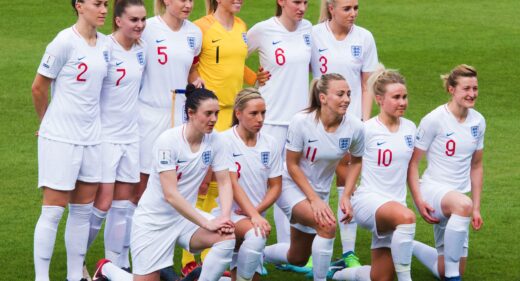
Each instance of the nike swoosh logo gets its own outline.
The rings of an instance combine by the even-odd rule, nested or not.
[[[212,40],[212,43],[215,43],[221,40],[222,39],[215,39],[217,40]]]
[[[329,49],[327,48],[323,49],[320,49],[318,50],[320,53],[325,51]]]
[[[309,138],[308,143],[312,143],[318,141],[317,139],[315,140],[310,140]]]
[[[83,59],[87,56],[82,56],[84,57],[78,57],[78,61],[84,60]]]
[[[454,134],[454,132],[450,132],[452,133],[447,133],[446,136],[448,137]]]
[[[279,41],[274,41],[273,40],[272,45],[276,45],[282,42],[281,40]]]
[[[116,66],[118,66],[122,64],[124,62],[122,61],[120,62],[116,62]]]
[[[242,155],[244,154],[237,154],[233,153],[233,157],[237,157]]]
[[[156,41],[155,39],[156,43],[160,43],[166,40],[164,39],[156,39]]]
[[[379,146],[387,142],[377,142],[377,146]]]
[[[187,162],[187,160],[177,160],[178,165],[179,164]]]

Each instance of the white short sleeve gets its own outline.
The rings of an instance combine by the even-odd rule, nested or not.
[[[214,154],[211,165],[213,171],[216,172],[225,170],[229,170],[232,165],[232,163],[228,147],[226,143],[222,134],[217,133],[213,133],[212,136],[213,140],[212,141],[212,146]]]
[[[358,157],[362,157],[364,153],[365,147],[365,136],[364,127],[361,127],[353,138],[352,143],[349,149],[350,152],[353,156]]]
[[[302,125],[304,124],[303,119],[301,115],[296,115],[291,122],[288,128],[286,143],[285,148],[295,152],[299,152],[303,151],[304,146],[305,142],[304,135],[303,136],[304,129]]]
[[[378,58],[376,45],[373,37],[369,32],[369,36],[367,36],[367,49],[365,54],[365,58],[363,62],[362,68],[362,72],[372,72],[376,70],[378,65]]]
[[[261,34],[260,29],[258,24],[255,24],[247,33],[247,34],[248,55],[249,55],[255,51],[260,47],[260,42]]]
[[[420,123],[416,136],[415,147],[420,149],[426,152],[430,146],[435,138],[438,128],[430,114],[429,114],[423,118]]]
[[[153,151],[154,159],[154,163],[155,169],[157,173],[164,172],[162,171],[176,170],[176,163],[178,156],[178,152],[174,150],[174,146],[172,146],[172,142],[171,135],[170,131],[166,131],[166,132],[160,135],[156,141]]]
[[[282,175],[283,170],[282,159],[281,153],[280,153],[277,145],[272,145],[272,150],[271,155],[274,157],[271,157],[271,161],[270,165],[271,169],[270,168],[269,178],[274,178]],[[275,142],[272,143],[275,144]]]
[[[477,150],[482,150],[484,147],[484,138],[486,127],[486,123],[484,119],[482,122],[481,131],[479,133],[478,143],[477,146]]]
[[[47,47],[38,69],[38,73],[48,78],[55,79],[58,75],[62,68],[66,63],[68,61],[69,57],[70,46],[68,42],[61,40],[62,36],[57,36]]]

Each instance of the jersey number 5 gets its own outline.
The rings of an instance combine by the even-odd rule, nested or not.
[[[166,52],[164,51],[168,48],[165,46],[158,46],[157,49],[157,53],[159,57],[158,60],[158,62],[162,65],[166,64],[168,60],[168,56]]]

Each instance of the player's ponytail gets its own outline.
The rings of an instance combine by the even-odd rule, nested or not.
[[[458,78],[463,77],[477,77],[477,72],[475,68],[471,66],[465,64],[461,64],[452,69],[449,73],[440,76],[443,81],[444,87],[447,92],[449,93],[449,88],[452,87],[456,87],[458,83]]]
[[[275,0],[276,4],[276,11],[275,15],[276,17],[280,17],[282,14],[282,7],[279,5],[277,0]]]
[[[335,73],[330,73],[322,75],[320,78],[312,79],[310,86],[310,103],[309,101],[310,106],[305,111],[309,113],[316,112],[316,120],[318,120],[321,112],[320,94],[327,94],[329,87],[330,81],[346,80],[342,75]]]
[[[329,10],[329,6],[332,5],[336,5],[335,0],[321,0],[320,15],[318,23],[319,21],[319,23],[327,21],[332,19],[332,16]]]
[[[85,1],[81,0],[71,0],[71,4],[73,8],[76,15],[77,16],[78,16],[78,12],[76,8],[76,3],[82,3]]]
[[[165,13],[166,9],[166,4],[165,6],[164,0],[155,0],[154,3],[154,14],[157,16],[159,16]]]
[[[386,85],[397,83],[401,84],[406,85],[404,77],[396,70],[390,69],[386,69],[384,65],[380,63],[375,71],[372,73],[367,82],[368,91],[370,95],[375,96],[383,96],[386,92]]]
[[[250,100],[258,99],[262,99],[263,101],[263,98],[260,93],[256,88],[245,88],[238,93],[235,99],[232,118],[232,126],[238,125],[239,121],[237,117],[236,116],[236,111],[242,111],[246,108],[247,104]]]
[[[213,99],[218,100],[217,96],[211,91],[204,88],[197,88],[192,84],[188,84],[186,88],[185,95],[186,99],[185,106],[185,113],[189,121],[189,111],[196,112],[200,105],[202,101],[209,99]]]
[[[114,0],[113,17],[112,19],[113,31],[117,31],[119,28],[116,23],[116,17],[121,17],[125,11],[126,8],[130,6],[145,6],[143,0]]]
[[[207,15],[212,14],[214,14],[218,6],[218,4],[217,0],[205,0],[205,4],[206,12]]]

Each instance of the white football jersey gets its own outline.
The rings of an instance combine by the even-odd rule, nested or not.
[[[102,141],[113,143],[130,143],[139,141],[139,135],[137,121],[138,115],[137,102],[142,75],[146,62],[145,43],[141,41],[140,43],[136,44],[128,51],[123,48],[116,40],[113,36],[109,36],[112,52],[107,75],[103,82],[100,105],[101,111]]]
[[[459,123],[449,110],[446,104],[438,107],[427,115],[422,119],[417,132],[415,147],[426,152],[428,165],[422,176],[421,181],[437,184],[463,192],[469,192],[471,188],[470,176],[471,160],[475,151],[484,149],[484,137],[486,126],[485,119],[480,113],[473,109],[469,109],[468,115],[463,123]]]
[[[315,112],[311,113],[301,112],[295,115],[289,126],[286,144],[286,149],[297,152],[301,152],[300,166],[314,190],[321,193],[329,193],[334,174],[338,163],[348,152],[354,156],[361,157],[364,151],[364,130],[362,121],[352,115],[348,114],[343,118],[342,122],[333,133],[326,132],[321,121],[317,121],[315,117]],[[286,167],[283,176],[292,181]]]
[[[400,118],[400,125],[397,132],[390,132],[386,126],[380,122],[379,118],[376,116],[365,122],[365,150],[363,156],[361,179],[359,190],[368,190],[385,196],[406,205],[406,185],[408,165],[413,152],[416,129],[415,123],[405,118]]]
[[[294,32],[290,32],[280,23],[276,17],[271,18],[256,24],[247,32],[248,53],[250,54],[258,49],[260,64],[265,70],[270,72],[271,78],[265,85],[260,87],[259,90],[266,102],[267,108],[265,124],[280,125],[288,125],[291,119],[297,112],[302,110],[308,106],[309,65],[311,54],[311,32],[312,26],[310,22],[306,20],[302,20]]]
[[[312,33],[312,48],[311,67],[314,78],[319,78],[322,74],[331,73],[339,73],[345,77],[351,89],[351,101],[347,111],[360,119],[362,118],[362,79],[361,74],[364,72],[371,72],[375,71],[378,65],[378,60],[377,51],[374,39],[371,33],[367,30],[359,26],[353,25],[349,33],[344,40],[339,41],[334,36],[327,21],[313,26]]]
[[[184,90],[187,86],[189,70],[193,64],[194,58],[199,55],[201,49],[202,39],[202,34],[199,28],[195,24],[185,19],[179,31],[172,31],[167,25],[158,15],[147,20],[147,25],[141,39],[147,43],[147,60],[139,97],[139,101],[155,108],[161,108],[170,111],[172,107],[172,92],[178,89]],[[174,117],[176,125],[184,123],[185,119],[183,115],[185,99],[185,95],[176,95],[175,102]]]
[[[155,144],[153,150],[153,169],[148,182],[147,188],[139,202],[134,221],[138,224],[153,229],[158,229],[172,224],[182,215],[166,201],[160,182],[160,173],[165,171],[176,170],[177,174],[177,188],[183,197],[194,206],[196,202],[199,188],[210,167],[216,172],[226,170],[231,166],[229,155],[226,144],[222,140],[222,136],[215,132],[205,135],[198,151],[193,153],[185,137],[185,131],[186,125],[182,125],[167,130],[160,135]]]
[[[107,73],[107,69],[110,58],[110,51],[107,36],[97,32],[96,46],[90,46],[73,26],[60,32],[48,46],[38,69],[38,73],[46,77],[53,79],[51,85],[51,101],[43,118],[39,131],[40,136],[53,140],[81,145],[91,145],[100,143],[101,132],[99,107],[100,95],[103,80]]]
[[[282,175],[282,166],[281,155],[274,139],[270,136],[263,133],[258,133],[257,138],[257,142],[255,147],[247,147],[236,131],[236,125],[222,133],[224,141],[228,146],[228,152],[233,160],[229,171],[237,173],[239,183],[254,206],[258,206],[264,198],[268,187],[268,179],[277,177]],[[237,203],[233,201],[233,210],[240,208]]]

